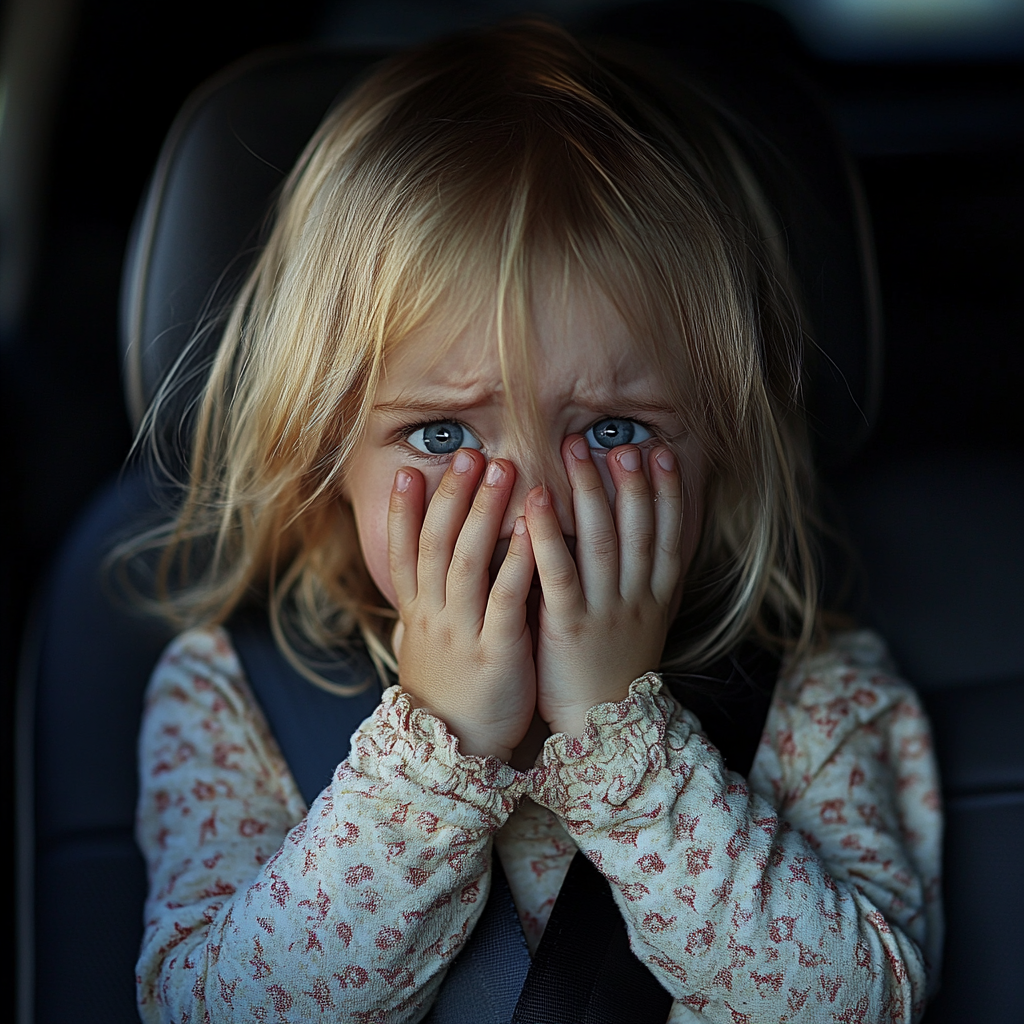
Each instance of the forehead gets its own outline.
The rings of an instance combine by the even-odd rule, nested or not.
[[[529,335],[521,346],[511,339],[506,342],[506,351],[518,351],[526,364],[530,385],[540,397],[597,406],[612,398],[648,401],[661,395],[664,375],[656,370],[613,304],[600,293],[573,288],[560,296],[552,289],[533,302]],[[376,401],[392,402],[404,397],[435,401],[468,399],[500,394],[505,388],[496,316],[494,310],[476,315],[462,326],[455,317],[440,316],[392,346],[387,353]]]

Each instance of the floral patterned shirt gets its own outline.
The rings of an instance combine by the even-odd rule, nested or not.
[[[929,729],[913,690],[892,674],[882,643],[869,632],[846,633],[781,675],[749,779],[730,772],[694,717],[671,696],[654,673],[634,681],[625,700],[592,708],[584,737],[551,736],[531,772],[518,772],[495,758],[464,757],[444,725],[393,686],[352,738],[350,752],[312,806],[307,808],[244,678],[226,632],[215,628],[190,631],[171,643],[150,682],[140,742],[141,791],[136,832],[150,871],[145,933],[137,969],[138,1006],[145,1022],[295,1021],[413,1022],[426,1015],[446,971],[478,920],[489,892],[492,842],[497,845],[531,950],[536,948],[570,860],[580,848],[609,880],[635,952],[674,997],[669,1022],[893,1022],[919,1019],[940,958],[942,930],[939,884],[941,809]]]

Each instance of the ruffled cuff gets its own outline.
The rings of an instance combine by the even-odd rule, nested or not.
[[[528,777],[493,756],[483,757],[460,754],[456,737],[451,734],[443,721],[425,709],[413,707],[410,696],[397,685],[387,689],[373,714],[364,722],[353,736],[349,764],[358,772],[386,783],[402,779],[458,806],[468,806],[483,814],[493,829],[501,828],[527,790]]]
[[[597,705],[588,711],[586,728],[582,737],[557,734],[547,738],[536,766],[529,774],[529,793],[535,801],[558,815],[576,836],[596,828],[595,813],[605,816],[610,809],[612,814],[643,797],[656,776],[667,767],[666,733],[681,709],[669,693],[662,693],[663,682],[657,673],[648,673],[632,683],[627,697],[622,701]],[[679,721],[689,733],[688,722]]]

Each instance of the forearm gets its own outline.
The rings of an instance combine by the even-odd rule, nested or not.
[[[581,741],[558,736],[548,741],[535,780],[535,798],[558,813],[575,839],[611,882],[636,952],[677,999],[702,1010],[705,1019],[731,1021],[733,1011],[750,1002],[773,1019],[815,1019],[824,1005],[838,1014],[849,1008],[871,1020],[902,1006],[895,1019],[911,1019],[912,1008],[923,1007],[925,971],[919,948],[856,888],[833,876],[827,864],[766,800],[750,792],[742,778],[726,773],[719,754],[695,728],[695,720],[659,691],[657,676],[635,682],[626,701],[593,709],[590,729]]]
[[[141,954],[140,973],[151,975],[150,991],[160,993],[158,1020],[205,1019],[230,1021],[258,1006],[272,1009],[284,1003],[303,1018],[319,1006],[335,1008],[343,1019],[374,1011],[390,1022],[414,1019],[416,1008],[429,1001],[445,967],[462,945],[487,897],[489,833],[485,828],[432,827],[433,815],[408,789],[382,801],[357,774],[343,766],[335,781],[249,885],[227,896],[219,907],[210,907],[208,886],[198,899],[157,915]],[[408,855],[409,849],[428,850],[433,841],[437,856]]]
[[[468,935],[486,900],[491,836],[513,810],[518,783],[516,773],[495,761],[461,757],[438,720],[413,711],[394,689],[353,739],[352,754],[302,820],[288,830],[279,795],[262,782],[243,740],[228,768],[210,789],[219,795],[206,807],[189,806],[202,785],[192,758],[158,773],[159,789],[139,831],[152,868],[146,933],[138,968],[140,1007],[147,1021],[194,1020],[228,1021],[285,1008],[298,1019],[314,1019],[329,1007],[343,1021],[373,1012],[386,1021],[414,1020],[423,1013],[451,960]]]

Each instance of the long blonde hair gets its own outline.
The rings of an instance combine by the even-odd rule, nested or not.
[[[128,552],[160,550],[156,603],[176,624],[220,623],[255,594],[268,601],[273,630],[283,652],[311,678],[323,682],[296,648],[330,651],[360,633],[380,671],[395,665],[388,638],[394,620],[363,565],[351,509],[342,497],[346,462],[365,427],[387,350],[442,311],[453,336],[481,310],[492,309],[509,388],[522,390],[529,359],[528,314],[542,259],[571,279],[596,285],[620,311],[647,357],[663,369],[686,427],[699,439],[708,468],[703,533],[665,660],[666,667],[696,669],[728,651],[753,630],[799,651],[816,635],[817,584],[808,526],[811,478],[801,399],[801,320],[776,231],[752,176],[706,101],[680,82],[652,82],[625,58],[593,54],[550,23],[527,21],[455,36],[385,61],[327,116],[283,186],[270,239],[236,300],[198,406],[185,494],[171,523],[134,541]],[[166,381],[146,420],[151,434],[175,385]]]

